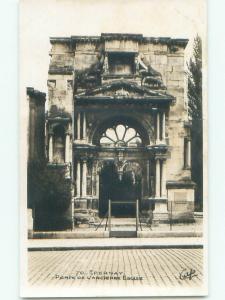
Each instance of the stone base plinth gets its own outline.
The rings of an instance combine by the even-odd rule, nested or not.
[[[81,198],[74,198],[74,208],[85,209],[98,209],[98,199],[93,197],[93,198],[89,196]]]
[[[163,222],[168,221],[167,201],[167,199],[156,199],[155,202],[155,210],[153,212],[153,223],[155,224]]]
[[[153,224],[156,225],[160,223],[163,223],[168,221],[169,220],[168,216],[168,212],[163,212],[165,213],[159,212],[153,212]]]

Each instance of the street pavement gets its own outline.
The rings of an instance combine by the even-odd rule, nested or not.
[[[93,286],[101,288],[104,287],[146,287],[167,288],[198,288],[202,286],[203,282],[203,248],[188,249],[171,247],[173,248],[145,249],[107,249],[51,251],[28,251],[28,279],[30,287],[54,287],[71,288],[82,287],[87,288]]]

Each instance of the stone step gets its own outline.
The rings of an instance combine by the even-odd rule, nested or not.
[[[134,228],[135,230],[136,226],[136,218],[111,218],[111,228],[121,228],[123,227],[127,229],[128,228]],[[104,220],[101,225],[100,227],[104,227],[106,223],[106,220]],[[143,222],[143,226],[145,224],[147,224]]]
[[[114,231],[110,231],[110,237],[121,238],[126,238],[137,237],[137,232],[135,231],[130,231],[118,230],[120,231],[112,230]]]

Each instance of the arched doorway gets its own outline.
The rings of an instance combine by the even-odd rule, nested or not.
[[[142,167],[147,165],[142,163],[147,157],[145,147],[149,142],[147,131],[136,121],[129,119],[120,118],[120,120],[108,120],[101,125],[97,133],[94,137],[95,144],[98,145],[98,156],[103,166],[99,175],[99,214],[101,218],[108,212],[108,200],[112,200],[112,216],[119,217],[135,217],[136,208],[135,204],[137,199],[141,200],[142,196],[142,191],[146,189],[142,175],[146,173]]]
[[[107,162],[104,166],[100,174],[100,185],[99,214],[101,218],[107,213],[108,209],[108,200],[110,199],[112,202],[112,216],[117,217],[135,217],[135,209],[136,199],[141,199],[141,176],[136,172],[129,167],[125,166],[122,173],[119,174],[117,167],[114,162]]]

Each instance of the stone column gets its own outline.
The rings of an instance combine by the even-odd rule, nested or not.
[[[80,176],[81,170],[80,165],[80,161],[77,161],[77,169],[76,184],[76,196],[79,197],[80,197],[81,194],[80,191],[81,193],[80,188]]]
[[[77,118],[77,140],[80,140],[80,114],[78,111]]]
[[[74,230],[74,224],[75,226],[74,221],[74,209],[75,205],[74,204],[74,197],[72,197],[71,207],[71,211],[72,225],[72,230]]]
[[[96,177],[96,165],[95,161],[93,161],[92,168],[92,173],[91,171],[92,175],[92,181],[91,179],[92,187],[92,197],[94,197],[96,192],[95,193],[94,188]]]
[[[104,73],[108,73],[109,72],[108,59],[108,53],[105,53],[105,55],[103,67]]]
[[[70,134],[68,133],[66,133],[65,149],[65,161],[66,163],[70,162]]]
[[[165,143],[165,125],[166,127],[165,120],[165,112],[163,112],[162,115],[162,142]]]
[[[84,111],[83,116],[83,140],[86,140],[86,115]]]
[[[160,198],[160,160],[158,159],[156,159],[156,181],[155,196],[156,198]]]
[[[99,173],[97,170],[96,175],[96,196],[99,200]]]
[[[166,187],[166,160],[162,160],[162,164],[161,173],[162,171],[161,178],[161,197],[163,198],[167,198]]]
[[[83,160],[82,169],[82,197],[86,197],[87,189],[87,161],[85,160]]]
[[[153,221],[155,222],[159,222],[163,220],[167,220],[168,219],[167,204],[166,195],[164,196],[165,192],[166,194],[166,189],[165,185],[166,181],[165,176],[165,168],[162,161],[162,167],[161,169],[160,167],[160,159],[157,159],[156,162],[156,193],[155,208],[153,214]],[[160,168],[162,172],[162,174],[160,174]],[[160,185],[160,181],[161,179],[161,183]],[[160,187],[161,185],[161,189]]]
[[[190,168],[191,166],[191,142],[190,137],[187,142],[187,167]]]
[[[160,140],[160,114],[158,111],[157,114],[156,119],[157,117],[156,122],[156,128],[157,126],[156,130],[157,134],[156,140],[156,144],[159,144]]]
[[[150,192],[149,194],[150,190],[150,171],[149,164],[149,160],[147,160],[147,165],[146,163],[147,171],[147,186],[148,196],[150,196]]]
[[[49,140],[49,162],[53,162],[53,134],[48,134],[50,135]]]

